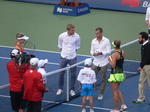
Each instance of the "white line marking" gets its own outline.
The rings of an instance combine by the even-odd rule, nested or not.
[[[62,105],[66,105],[78,107],[82,107],[82,105],[73,104],[69,103],[61,103]],[[107,110],[111,110],[113,109],[104,108],[96,107],[92,107],[95,109]],[[42,100],[43,102],[50,103],[56,103],[57,104],[61,102],[58,102],[50,101],[46,100]],[[90,108],[90,106],[85,106],[88,108]]]
[[[0,95],[0,97],[9,98],[11,97],[7,95]]]
[[[43,50],[35,49],[35,51],[45,52],[52,53],[60,54],[60,52],[52,51]],[[13,49],[15,47],[7,46],[0,46],[1,47],[8,48],[12,48]],[[85,56],[90,57],[92,56],[86,55],[77,54],[77,55],[81,56]]]
[[[10,86],[10,84],[8,84],[0,86],[0,89],[2,89]]]
[[[12,58],[4,57],[0,57],[2,59],[10,59]]]
[[[136,39],[134,40],[120,46],[122,48],[134,43],[138,42],[138,39]],[[48,52],[60,54],[60,52],[52,51],[42,50],[34,49],[37,51]],[[76,55],[83,56],[91,57],[93,56],[85,55],[78,54]],[[5,46],[0,46],[0,47],[13,48],[15,47]],[[111,49],[111,51],[114,51],[114,49]],[[130,61],[129,59],[128,61]],[[131,59],[131,61],[132,61],[132,60]]]
[[[69,103],[60,103],[63,105],[67,105],[77,107],[82,107],[82,105],[80,105]],[[93,107],[94,109],[103,110],[109,110],[109,111],[113,109],[104,108],[98,107]],[[42,100],[42,102],[49,103],[56,103],[57,104],[61,102],[58,102],[50,101],[46,100]],[[0,95],[0,97],[9,98],[11,97],[7,95]],[[86,108],[90,108],[90,106],[86,106]],[[125,111],[123,112],[127,112],[129,111]]]

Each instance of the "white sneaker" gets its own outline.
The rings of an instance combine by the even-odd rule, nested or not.
[[[121,105],[121,107],[120,111],[123,111],[127,109],[127,107],[124,103],[124,105]]]
[[[70,91],[71,96],[74,96],[75,95],[75,91],[73,90]]]
[[[90,110],[90,112],[94,112],[94,110]]]
[[[86,112],[86,109],[82,109],[82,112]]]
[[[103,94],[99,94],[98,96],[98,100],[102,100],[103,98]]]
[[[118,110],[112,110],[109,112],[121,112]]]
[[[56,95],[60,95],[64,92],[63,91],[62,89],[58,89],[57,93],[56,94]]]

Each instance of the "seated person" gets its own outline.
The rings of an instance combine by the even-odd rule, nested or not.
[[[65,5],[65,3],[69,0],[60,0],[60,5]],[[78,0],[74,0],[75,7],[76,6],[80,5],[79,4]]]

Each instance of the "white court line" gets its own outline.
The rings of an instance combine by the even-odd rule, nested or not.
[[[125,44],[121,45],[121,48],[136,42],[138,42],[138,39],[136,39],[134,40],[129,42]],[[60,52],[52,51],[42,50],[34,49],[37,51],[47,52],[51,53],[49,52],[53,53],[60,54]],[[79,56],[86,56],[92,58],[93,56],[86,55],[76,54]],[[5,46],[0,45],[0,47],[13,48],[15,47]],[[125,61],[136,62],[141,62],[139,61],[127,60]],[[114,49],[111,49],[111,51],[114,51]]]
[[[82,107],[82,105],[80,105],[69,103],[60,103],[63,105],[67,105],[77,107]],[[109,111],[113,109],[105,108],[97,107],[93,107],[93,109],[104,110],[109,110]],[[54,103],[59,104],[60,102],[49,101],[47,100],[42,100],[42,102],[49,103]],[[11,97],[7,95],[0,95],[0,97],[9,98]],[[90,106],[86,106],[86,108],[90,108]],[[128,111],[122,111],[125,112],[130,112]]]
[[[45,52],[52,53],[60,54],[60,52],[52,51],[43,50],[35,49],[35,51]],[[12,48],[13,49],[15,47],[7,46],[0,45],[0,47],[8,48]],[[92,56],[86,55],[77,54],[77,55],[81,56],[85,56],[90,57]]]
[[[4,57],[0,57],[2,59],[10,59],[12,58]]]
[[[59,63],[55,63],[49,62],[47,64],[59,65]],[[0,57],[2,59],[10,59],[12,58],[4,57]]]
[[[10,86],[10,84],[8,84],[0,86],[0,89],[2,89]]]
[[[67,105],[77,107],[82,107],[82,105],[80,105],[69,103],[61,103],[63,105]],[[93,107],[94,109],[107,110],[111,110],[113,109],[103,108],[97,107]],[[42,100],[43,102],[50,103],[54,103],[58,104],[61,102],[56,102],[44,100]],[[90,106],[86,106],[86,108],[90,108]]]
[[[0,97],[9,98],[11,97],[7,95],[0,95]]]
[[[36,49],[36,51],[45,52],[53,53],[60,54],[60,52],[51,51],[41,50]],[[86,55],[76,54],[79,56],[86,56],[92,58],[92,56]],[[0,47],[9,48],[15,48],[13,47],[7,46],[3,46],[1,45]],[[136,62],[140,62],[140,61],[126,60],[124,61]],[[54,63],[48,62],[48,64],[52,64],[57,65],[60,63]],[[5,59],[10,59],[12,58],[4,57],[0,57],[0,58]],[[123,45],[122,46],[126,45],[132,42],[133,42],[132,40],[131,42],[129,42]],[[134,42],[137,41],[137,40],[138,39],[134,40]],[[113,50],[114,49],[110,50],[113,51]]]

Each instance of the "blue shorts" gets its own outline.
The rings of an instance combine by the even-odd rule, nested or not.
[[[82,84],[81,96],[93,96],[94,95],[94,91],[93,84]]]

